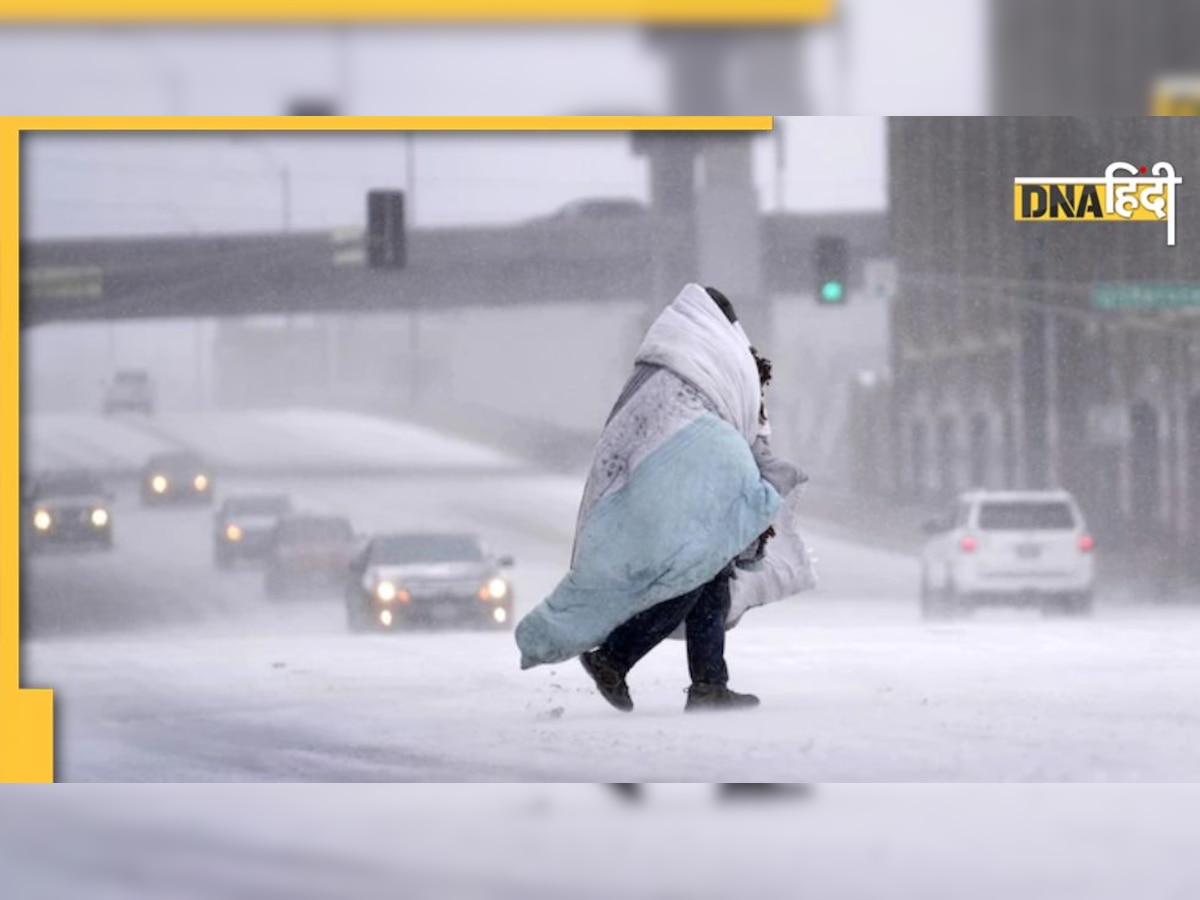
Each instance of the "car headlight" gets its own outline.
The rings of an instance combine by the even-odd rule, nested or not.
[[[35,528],[40,531],[45,531],[49,529],[53,523],[53,519],[50,513],[46,510],[38,509],[33,516],[33,523]]]
[[[504,624],[507,620],[508,615],[507,610],[503,607],[498,607],[493,610],[492,617],[497,624]]]
[[[412,597],[407,589],[397,586],[393,581],[379,581],[375,586],[373,591],[374,595],[380,602],[387,603],[396,602],[404,604],[408,603]]]
[[[207,489],[209,485],[209,480],[207,476],[203,474],[197,474],[193,480],[193,485],[196,491],[203,491]]]
[[[225,530],[225,536],[228,541],[232,542],[236,542],[241,540],[243,536],[243,531],[237,524],[229,524]]]
[[[509,589],[507,582],[503,579],[498,577],[490,580],[480,591],[481,599],[490,600],[502,600],[508,595]]]
[[[97,508],[92,511],[90,519],[93,526],[101,528],[107,525],[109,521],[109,515],[105,509],[101,508]]]
[[[162,494],[167,490],[169,482],[165,476],[160,474],[152,476],[150,483],[152,490],[157,493]]]

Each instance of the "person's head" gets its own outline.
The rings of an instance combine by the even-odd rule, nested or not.
[[[767,422],[765,402],[765,388],[771,382],[773,365],[769,359],[761,355],[755,347],[751,346],[750,351],[755,361],[758,372],[762,400],[759,413],[759,423],[764,426]]]
[[[652,324],[638,350],[635,360],[669,369],[706,395],[717,414],[752,442],[760,431],[761,383],[753,357],[749,352],[750,344],[729,298],[718,289],[689,282]]]
[[[738,323],[738,318],[731,302],[723,292],[711,286],[706,286],[705,290],[721,310],[732,325]]]
[[[739,320],[732,303],[724,293],[718,289],[707,285],[704,289],[708,295],[716,304],[731,324],[737,324]],[[755,360],[759,375],[760,382],[763,387],[770,383],[772,366],[771,361],[760,354],[755,347],[751,346],[750,351]]]
[[[772,365],[771,361],[760,354],[755,347],[751,346],[750,351],[756,363],[761,392],[764,396],[764,403],[760,406],[759,417],[760,424],[766,424],[765,399],[765,388],[771,382]],[[732,303],[724,293],[718,289],[707,285],[704,289],[708,295],[716,304],[731,324],[737,324],[739,320]]]
[[[772,361],[761,355],[755,347],[751,346],[750,351],[755,360],[759,375],[760,382],[764,388],[771,383],[773,366]]]

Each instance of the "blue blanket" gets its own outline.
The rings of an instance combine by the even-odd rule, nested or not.
[[[777,491],[763,479],[744,435],[711,412],[702,412],[658,445],[628,473],[627,480],[597,502],[580,525],[572,568],[551,595],[520,622],[515,633],[524,668],[567,660],[597,646],[619,625],[658,603],[688,592],[709,581],[767,529],[783,501]]]

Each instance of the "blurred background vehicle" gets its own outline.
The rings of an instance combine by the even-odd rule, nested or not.
[[[225,569],[240,561],[262,561],[271,549],[274,531],[282,517],[294,511],[291,498],[283,494],[243,494],[226,497],[214,515],[213,551],[214,563],[218,568]]]
[[[264,590],[269,597],[276,598],[301,593],[311,593],[342,584],[348,566],[358,547],[358,539],[350,521],[346,517],[308,513],[296,513],[281,518],[273,533],[264,571]]]
[[[116,372],[105,390],[102,407],[104,414],[109,415],[119,412],[138,412],[148,415],[153,415],[155,402],[154,385],[148,372],[140,369],[124,369]]]
[[[1062,491],[979,491],[963,494],[951,511],[926,523],[927,540],[921,553],[921,612],[928,618],[945,618],[969,613],[979,606],[989,604],[1036,606],[1048,613],[1087,615],[1093,610],[1095,542],[1073,497]]]
[[[449,624],[507,629],[511,627],[514,598],[512,587],[502,570],[514,565],[511,556],[494,557],[476,535],[445,533],[376,534],[352,562],[345,596],[348,627],[353,631],[394,629],[414,625]]]
[[[211,470],[198,455],[185,451],[171,451],[151,455],[143,467],[141,479],[141,497],[143,505],[181,504],[208,504],[212,502],[213,490]]]
[[[550,217],[550,221],[618,221],[646,216],[649,211],[643,202],[634,198],[611,197],[613,198],[590,198],[573,201],[565,205]]]
[[[111,509],[113,496],[94,474],[84,471],[59,471],[39,474],[26,487],[22,518],[29,549],[38,552],[52,547],[112,549],[113,544],[113,527]]]

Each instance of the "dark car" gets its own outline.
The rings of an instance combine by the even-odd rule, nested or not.
[[[624,197],[599,197],[581,199],[568,203],[552,215],[551,219],[557,221],[614,221],[619,222],[644,216],[648,213],[646,205],[636,199]]]
[[[210,468],[196,454],[181,451],[160,453],[150,456],[143,468],[141,479],[141,497],[144,505],[154,505],[184,503],[197,504],[208,504],[212,502],[213,482]]]
[[[278,597],[303,591],[317,590],[340,584],[360,542],[349,520],[341,516],[314,514],[293,514],[281,518],[273,532],[264,574],[264,587],[269,596]]]
[[[466,534],[409,533],[374,536],[352,562],[345,594],[348,626],[353,631],[394,629],[410,624],[463,624],[506,629],[512,626],[513,588],[501,570],[513,564],[511,557],[493,557],[478,537]]]
[[[249,494],[232,496],[225,499],[214,516],[214,561],[218,568],[227,568],[239,560],[263,560],[270,551],[274,532],[281,519],[292,512],[292,502],[288,496],[280,494]]]
[[[39,475],[25,489],[23,516],[27,526],[28,546],[34,553],[55,546],[111,549],[113,542],[112,516],[110,510],[112,496],[94,475],[84,471],[61,471]]]

